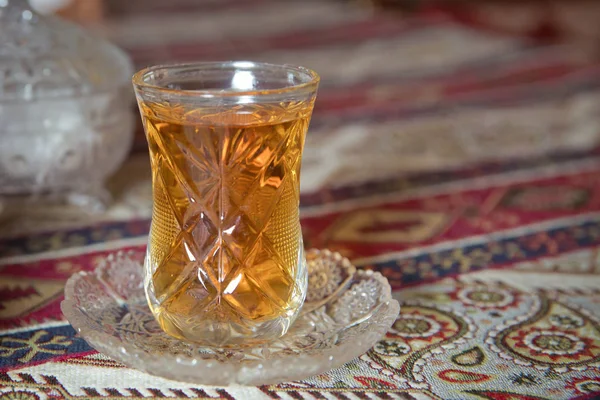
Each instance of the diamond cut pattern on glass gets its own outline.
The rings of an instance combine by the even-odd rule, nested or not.
[[[148,129],[148,135],[156,133],[157,152],[161,155],[154,180],[177,196],[168,196],[168,207],[176,218],[178,234],[172,241],[170,253],[158,261],[153,281],[159,278],[169,283],[154,287],[160,301],[174,306],[168,308],[170,312],[186,315],[194,306],[213,308],[213,317],[220,315],[215,310],[227,306],[243,317],[252,318],[262,315],[285,314],[288,298],[300,291],[295,282],[297,272],[299,223],[298,218],[298,176],[301,148],[296,149],[306,130],[301,121],[294,121],[286,129],[278,128],[279,137],[263,138],[261,133],[255,137],[241,129],[231,134],[220,134],[223,141],[218,147],[219,155],[210,150],[214,147],[203,145],[201,141],[214,141],[216,136],[197,131],[183,135],[167,137],[158,134],[159,128]],[[167,150],[173,146],[177,147],[184,156],[174,157]],[[182,303],[175,306],[172,297],[183,295]],[[168,279],[157,275],[171,274],[179,276]]]

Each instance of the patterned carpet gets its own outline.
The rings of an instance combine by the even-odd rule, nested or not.
[[[91,270],[98,260],[117,249],[144,248],[151,208],[148,160],[142,151],[134,155],[109,184],[116,201],[105,214],[89,216],[70,208],[29,207],[26,213],[16,207],[0,217],[0,399],[113,399],[146,397],[212,399],[460,399],[526,400],[600,397],[600,158],[598,154],[600,65],[571,48],[473,29],[440,12],[402,17],[346,2],[253,0],[151,1],[111,2],[112,18],[104,31],[132,54],[138,66],[171,60],[243,58],[308,65],[322,74],[323,84],[306,145],[302,181],[302,222],[306,246],[338,250],[360,266],[386,274],[403,309],[389,333],[371,351],[342,367],[302,381],[262,387],[203,387],[162,379],[131,370],[95,352],[64,320],[59,307],[66,278],[76,271]],[[147,146],[139,135],[137,149]]]

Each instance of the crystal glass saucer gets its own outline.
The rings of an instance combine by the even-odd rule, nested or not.
[[[307,299],[298,318],[284,337],[265,346],[240,349],[215,349],[180,341],[165,334],[156,322],[147,305],[143,287],[142,267],[145,251],[121,252],[109,256],[92,272],[80,272],[70,277],[65,289],[65,299],[61,305],[64,315],[87,342],[99,351],[131,367],[170,379],[200,384],[221,385],[233,384],[260,385],[307,378],[341,365],[366,352],[387,332],[399,313],[399,303],[391,298],[391,290],[387,279],[377,272],[358,270],[346,259],[339,254],[324,250],[309,250],[307,254],[309,279]]]

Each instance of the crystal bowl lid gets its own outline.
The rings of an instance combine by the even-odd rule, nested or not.
[[[83,96],[93,93],[109,91],[128,83],[134,69],[125,53],[105,40],[96,37],[75,25],[57,18],[38,14],[30,6],[27,0],[0,0],[0,69],[0,102],[33,101],[43,99]]]

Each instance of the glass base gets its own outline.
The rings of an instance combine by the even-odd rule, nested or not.
[[[152,257],[147,252],[144,263],[145,273],[144,285],[149,307],[157,321],[164,331],[175,338],[208,346],[223,348],[232,347],[256,346],[279,338],[285,334],[297,316],[306,296],[307,282],[307,269],[303,246],[300,243],[296,265],[292,270],[296,272],[292,278],[294,285],[290,290],[290,297],[279,305],[272,304],[280,311],[277,316],[271,316],[254,319],[248,318],[229,304],[228,297],[233,293],[228,293],[226,289],[215,295],[210,305],[203,309],[194,310],[194,315],[179,314],[172,312],[167,312],[155,294],[152,278],[156,269],[151,263]],[[264,294],[265,301],[276,302]]]

